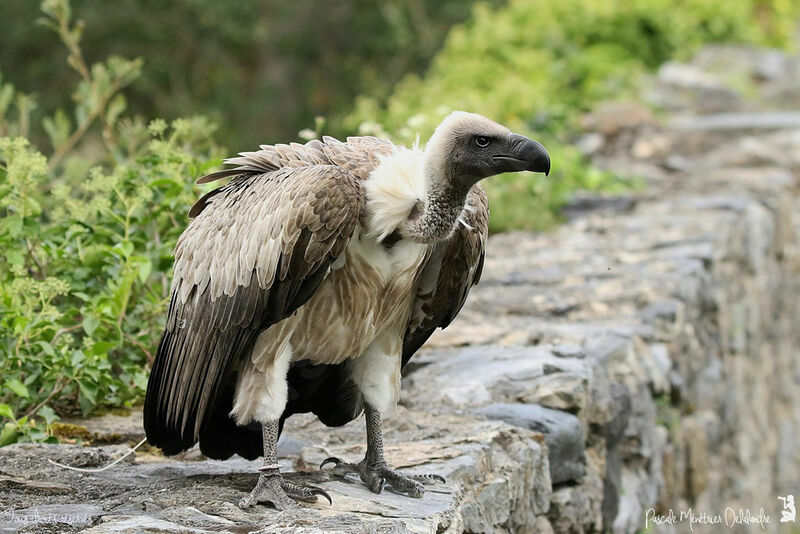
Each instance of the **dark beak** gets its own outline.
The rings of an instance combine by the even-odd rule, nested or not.
[[[538,142],[518,134],[512,134],[509,149],[507,153],[497,155],[493,158],[502,162],[503,172],[514,172],[528,170],[526,171],[541,172],[549,176],[550,168],[550,159],[549,155],[543,146]]]

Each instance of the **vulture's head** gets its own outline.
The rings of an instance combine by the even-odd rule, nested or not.
[[[458,111],[447,116],[437,128],[425,148],[424,161],[424,172],[427,184],[427,198],[420,201],[403,225],[399,228],[402,235],[414,241],[429,243],[446,238],[451,234],[462,211],[470,188],[482,179],[506,172],[530,171],[548,174],[550,170],[550,158],[543,146],[536,141],[512,132],[505,127],[477,114]]]
[[[478,114],[456,111],[447,116],[435,131],[425,149],[426,173],[431,181],[435,184],[454,188],[464,192],[481,179],[505,172],[532,171],[549,174],[550,166],[549,155],[541,144],[524,136],[512,133],[509,129]]]

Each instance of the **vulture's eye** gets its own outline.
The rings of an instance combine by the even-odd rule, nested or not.
[[[490,143],[490,139],[486,137],[482,136],[476,136],[474,139],[475,144],[480,148],[486,148]]]

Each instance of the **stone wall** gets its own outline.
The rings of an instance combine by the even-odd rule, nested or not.
[[[75,473],[45,463],[46,458],[84,466],[104,465],[126,447],[16,445],[0,449],[0,532],[230,532],[634,532],[645,529],[645,514],[687,510],[726,517],[726,508],[770,515],[767,531],[779,531],[780,495],[800,494],[800,264],[800,116],[779,111],[800,107],[800,60],[769,51],[711,47],[686,64],[666,64],[646,87],[643,99],[667,112],[656,117],[645,105],[622,102],[605,105],[586,119],[586,133],[577,143],[599,166],[644,177],[646,187],[618,196],[580,195],[567,208],[572,221],[547,234],[513,233],[491,237],[483,279],[454,325],[433,337],[404,378],[401,406],[385,423],[388,463],[415,472],[441,472],[449,482],[429,487],[424,499],[411,499],[388,492],[376,496],[354,481],[332,480],[315,467],[328,455],[359,459],[365,446],[361,420],[331,431],[307,416],[291,419],[281,442],[281,462],[296,481],[323,485],[335,500],[280,513],[263,506],[244,513],[234,505],[255,483],[257,462],[205,460],[194,451],[171,461],[146,452],[103,473]],[[134,439],[142,434],[136,418],[112,421],[110,431]],[[650,527],[652,532],[687,532],[687,522]],[[108,438],[108,420],[81,423]],[[725,526],[694,524],[694,532],[720,532]],[[84,519],[58,522],[70,511]],[[761,532],[757,524],[739,528]]]
[[[767,530],[778,531],[782,504],[776,497],[800,491],[800,279],[800,114],[780,109],[800,105],[800,60],[773,51],[761,52],[731,48],[708,48],[687,64],[666,64],[648,86],[645,97],[670,113],[657,119],[646,107],[633,103],[608,103],[587,119],[588,133],[578,142],[602,167],[644,176],[648,188],[634,196],[577,198],[570,209],[574,221],[554,233],[534,237],[523,234],[500,235],[491,239],[486,270],[490,277],[475,291],[459,323],[433,340],[442,349],[426,354],[426,365],[409,377],[404,397],[411,407],[436,406],[442,411],[477,413],[546,433],[554,485],[547,517],[556,532],[634,532],[645,528],[645,514],[686,510],[720,516],[723,524],[705,525],[705,531],[718,532],[737,517],[770,515]],[[652,527],[654,532],[686,532],[688,522]],[[573,460],[577,443],[585,446],[583,472]],[[564,412],[574,415],[586,438],[578,437]],[[540,406],[560,411],[560,418],[543,414]],[[570,477],[556,473],[569,466]],[[761,526],[736,527],[759,532]]]

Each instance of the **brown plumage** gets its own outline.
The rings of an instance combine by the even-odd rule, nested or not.
[[[389,140],[354,136],[343,142],[327,137],[307,143],[269,146],[226,160],[235,167],[204,176],[203,183],[230,176],[231,182],[201,197],[189,212],[191,221],[176,245],[173,287],[165,327],[149,381],[143,414],[148,441],[172,455],[199,442],[204,455],[224,459],[235,452],[251,459],[269,448],[258,428],[282,421],[293,413],[312,411],[327,425],[342,425],[358,416],[365,404],[375,415],[392,407],[399,396],[400,369],[437,328],[447,326],[461,309],[471,286],[479,281],[488,229],[488,200],[478,181],[483,177],[509,170],[549,170],[549,160],[541,146],[477,115],[454,113],[441,125],[425,151],[395,146]]]

